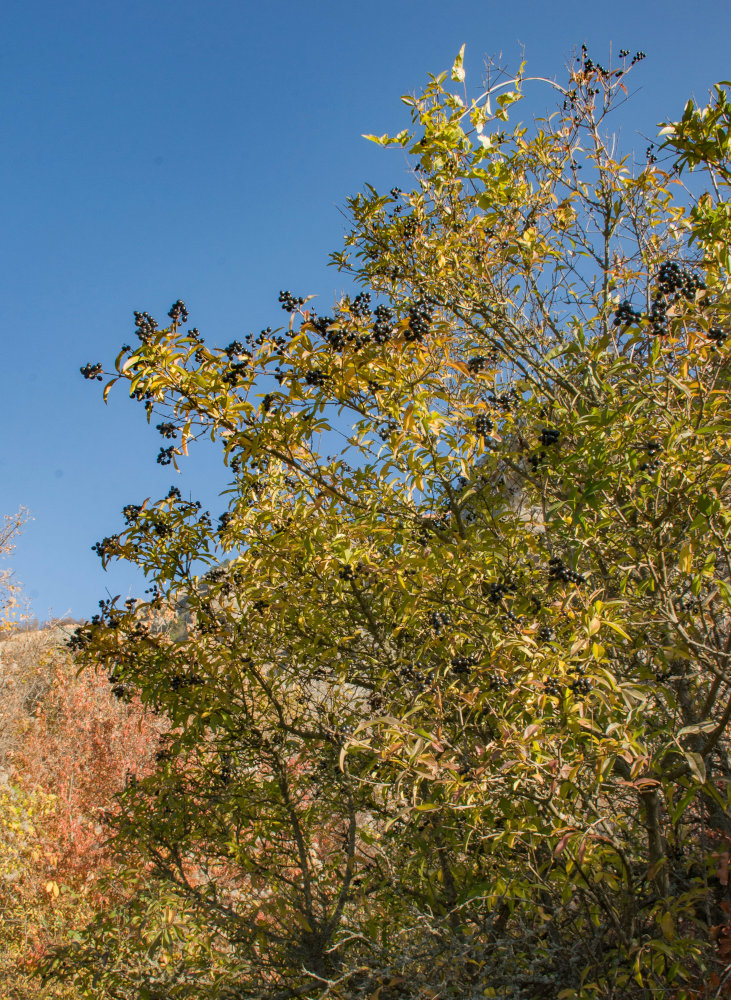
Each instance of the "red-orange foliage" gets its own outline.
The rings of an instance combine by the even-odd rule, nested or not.
[[[112,695],[106,676],[86,671],[77,677],[73,662],[67,653],[56,651],[53,655],[50,685],[45,696],[26,725],[11,760],[15,777],[28,790],[41,790],[56,797],[56,809],[45,826],[49,854],[53,859],[53,877],[74,882],[99,872],[109,859],[109,852],[105,847],[104,818],[114,807],[114,797],[123,789],[130,776],[145,773],[152,763],[162,725],[143,712],[138,703],[123,704]]]
[[[113,696],[106,675],[87,671],[79,676],[73,658],[46,633],[18,636],[3,644],[3,671],[11,678],[9,691],[17,696],[4,702],[3,721],[8,815],[0,816],[0,829],[18,861],[0,888],[0,995],[11,997],[67,997],[54,986],[45,991],[30,974],[30,967],[52,944],[80,928],[100,910],[112,903],[100,880],[116,862],[108,842],[105,818],[116,810],[115,798],[132,775],[143,775],[153,763],[162,724],[142,710],[138,702],[122,703]]]

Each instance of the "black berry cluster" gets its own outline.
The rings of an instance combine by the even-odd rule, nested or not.
[[[468,358],[467,365],[468,371],[473,374],[477,374],[484,370],[484,368],[488,365],[489,361],[487,357],[480,355],[479,355]]]
[[[367,292],[361,292],[352,301],[349,306],[349,310],[352,315],[359,318],[364,318],[370,315],[370,309],[371,295]]]
[[[554,628],[550,626],[541,626],[537,633],[537,638],[542,642],[550,642],[556,639],[556,633]]]
[[[95,379],[101,381],[102,379],[102,365],[99,363],[95,364],[88,364],[80,368],[81,373],[85,379],[91,380]]]
[[[499,582],[491,582],[487,588],[487,595],[490,602],[496,604],[500,602],[508,593],[515,593],[517,589],[515,585],[504,581]]]
[[[168,313],[168,315],[175,324],[187,322],[189,314],[187,308],[182,300],[177,300],[172,306]]]
[[[170,422],[164,422],[156,425],[156,428],[163,437],[167,439],[175,439],[177,436],[177,429],[176,425]]]
[[[433,316],[433,308],[430,303],[423,299],[418,299],[411,306],[408,313],[409,325],[408,329],[404,334],[404,339],[408,342],[422,342],[424,338],[431,328]]]
[[[655,281],[655,292],[652,300],[649,318],[653,334],[661,336],[668,332],[667,323],[667,311],[676,302],[682,299],[689,301],[693,300],[697,291],[705,289],[705,283],[697,274],[687,267],[675,261],[665,262],[659,269]]]
[[[181,493],[179,488],[175,486],[171,486],[165,499],[181,499]]]
[[[509,608],[504,610],[504,616],[507,620],[509,622],[515,625],[520,625],[524,619],[520,616],[517,615]]]
[[[431,620],[434,631],[438,634],[443,627],[448,627],[451,623],[451,618],[447,613],[436,611],[432,613]]]
[[[317,317],[314,313],[309,320],[310,324],[330,346],[333,350],[341,351],[348,346],[352,349],[359,350],[370,341],[370,336],[362,330],[353,329],[348,327],[346,319],[336,319],[330,316]]]
[[[173,532],[173,528],[167,521],[160,517],[158,517],[151,520],[150,523],[151,529],[154,534],[159,537],[169,537]]]
[[[97,542],[90,548],[101,558],[113,554],[118,548],[118,538],[108,536]]]
[[[657,455],[663,450],[661,445],[658,441],[650,440],[645,443],[644,448],[647,453],[650,457],[650,460],[639,465],[639,470],[649,473],[653,473],[660,468],[661,462]]]
[[[175,691],[183,688],[197,686],[203,684],[203,679],[198,675],[194,673],[188,674],[184,674],[174,673],[169,679],[169,686],[171,691]]]
[[[563,687],[559,681],[554,678],[550,678],[544,682],[544,689],[547,694],[554,697],[561,697],[563,691]]]
[[[394,421],[389,421],[380,427],[378,434],[382,441],[387,441],[393,433],[397,432],[399,427],[398,423]]]
[[[495,406],[503,412],[507,413],[511,411],[514,405],[519,399],[519,392],[513,387],[497,395],[492,395],[488,396],[488,402]]]
[[[294,296],[288,291],[280,291],[279,296],[279,301],[282,305],[283,310],[290,313],[294,313],[304,304],[305,300],[303,297],[298,297]]]
[[[494,428],[494,423],[488,415],[484,414],[479,414],[475,420],[475,432],[477,436],[488,437]]]
[[[479,664],[480,658],[478,654],[474,653],[472,654],[455,656],[451,662],[452,669],[455,674],[464,675],[470,673],[471,669]]]
[[[162,446],[156,460],[159,465],[168,465],[172,463],[175,450],[175,446],[170,446],[166,448]]]
[[[375,322],[373,323],[372,330],[373,341],[379,345],[383,344],[389,341],[392,335],[395,317],[393,310],[384,305],[378,305],[374,312]]]
[[[615,312],[613,324],[615,327],[620,326],[625,326],[634,325],[640,322],[642,318],[642,313],[635,310],[628,300],[623,300],[618,306]]]
[[[129,526],[136,522],[142,510],[142,505],[127,504],[123,509],[122,512],[126,525]]]
[[[305,373],[305,383],[310,386],[318,387],[322,387],[326,384],[330,377],[326,372],[319,368],[315,368]]]
[[[569,686],[572,691],[575,695],[586,695],[590,693],[592,686],[591,681],[585,677],[578,677],[577,679],[573,680]]]
[[[716,326],[709,328],[705,336],[719,346],[723,345],[728,337],[728,331]]]
[[[158,327],[157,322],[146,312],[142,312],[134,311],[134,318],[137,336],[142,343],[149,343]]]
[[[705,284],[699,276],[687,267],[674,260],[663,264],[659,269],[656,278],[656,286],[658,294],[668,297],[681,297],[689,300],[693,298],[696,292],[705,288]]]
[[[227,384],[233,387],[239,384],[246,376],[248,369],[248,365],[244,362],[233,362],[222,375],[222,380]]]
[[[414,665],[406,664],[399,668],[398,672],[403,680],[411,682],[416,682],[418,686],[424,690],[426,677],[424,672],[418,663]]]
[[[541,445],[545,446],[549,446],[557,444],[560,438],[560,432],[555,429],[548,429],[544,428],[541,432]]]
[[[653,335],[662,336],[668,334],[668,311],[672,305],[681,300],[692,301],[698,291],[706,288],[702,278],[689,267],[676,261],[668,261],[660,266],[655,279],[655,288],[649,313],[644,314],[634,309],[629,301],[625,300],[615,309],[614,326],[635,325],[644,319],[648,321]]]
[[[228,511],[219,516],[218,523],[218,528],[219,532],[225,531],[229,526],[233,518],[233,514]]]
[[[560,558],[556,557],[549,558],[549,567],[548,572],[549,580],[556,581],[580,584],[585,582],[585,577],[577,572],[567,567]]]
[[[512,680],[494,672],[488,675],[486,679],[487,682],[488,690],[494,691],[507,690],[512,690],[516,687]]]
[[[244,345],[238,341],[233,341],[223,350],[230,360],[235,356],[243,354],[245,351]]]

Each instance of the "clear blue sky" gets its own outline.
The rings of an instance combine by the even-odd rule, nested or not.
[[[277,292],[319,293],[325,306],[343,284],[327,263],[328,252],[340,246],[344,223],[339,207],[367,181],[385,190],[406,182],[402,155],[367,144],[360,134],[391,131],[407,124],[399,95],[419,88],[428,73],[446,70],[465,41],[468,81],[479,85],[484,56],[499,54],[516,66],[523,46],[530,72],[559,77],[573,50],[585,41],[594,59],[606,63],[610,46],[649,54],[631,78],[638,91],[624,118],[623,141],[643,152],[659,121],[679,116],[688,95],[703,99],[714,81],[731,77],[731,5],[720,0],[591,3],[400,0],[343,3],[330,0],[115,0],[5,0],[0,39],[2,242],[2,385],[4,429],[0,451],[0,514],[25,504],[33,513],[11,561],[38,615],[89,616],[104,593],[138,593],[144,586],[127,570],[102,571],[90,545],[121,527],[121,506],[164,492],[174,483],[220,514],[218,465],[204,452],[188,461],[182,476],[155,463],[161,440],[122,389],[105,408],[98,383],[83,382],[78,367],[89,361],[110,365],[121,343],[131,342],[133,309],[163,317],[173,300],[183,298],[208,342],[223,345],[244,333],[283,321]]]

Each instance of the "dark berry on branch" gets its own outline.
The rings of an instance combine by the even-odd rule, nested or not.
[[[394,421],[389,421],[380,428],[378,432],[380,438],[384,441],[389,440],[390,436],[398,430],[398,424]]]
[[[509,690],[513,690],[515,686],[512,680],[494,672],[488,675],[487,680],[488,689],[492,691]]]
[[[134,316],[136,331],[138,337],[142,343],[149,343],[158,327],[157,322],[146,312],[141,312],[135,311]]]
[[[384,344],[391,338],[394,324],[394,313],[390,308],[384,305],[378,305],[374,312],[375,321],[372,328],[373,339],[376,344]]]
[[[174,445],[167,448],[161,448],[156,460],[158,464],[164,465],[168,465],[172,463],[175,450]]]
[[[187,308],[182,300],[177,300],[172,306],[167,315],[172,319],[173,323],[183,323],[187,322],[189,314]]]
[[[642,318],[642,314],[634,309],[628,300],[623,300],[618,306],[615,312],[614,319],[614,326],[620,326],[633,325],[639,322]]]
[[[485,437],[489,436],[494,428],[494,424],[490,417],[485,414],[479,414],[475,420],[475,432],[477,436]]]
[[[370,307],[371,295],[367,292],[362,292],[357,295],[350,304],[350,312],[357,317],[365,317],[370,315]]]
[[[409,310],[408,316],[409,320],[409,327],[404,335],[404,339],[408,342],[422,342],[425,336],[431,328],[433,312],[432,306],[423,299],[419,299],[414,302]]]
[[[549,580],[579,584],[585,582],[585,577],[577,572],[565,566],[562,560],[556,557],[554,557],[549,560],[549,568],[548,572]]]
[[[92,546],[92,550],[101,558],[103,558],[114,551],[118,544],[118,539],[114,537],[107,537],[96,543]]]
[[[102,365],[99,363],[95,364],[88,364],[80,368],[81,373],[85,379],[90,380],[95,379],[101,381],[102,379]]]
[[[451,619],[449,615],[443,612],[434,611],[431,617],[432,625],[436,633],[440,632],[442,628],[451,624]]]
[[[282,305],[282,309],[290,313],[294,313],[304,304],[305,300],[303,297],[296,297],[287,291],[280,291],[279,296],[279,301]]]
[[[479,664],[481,658],[475,653],[472,654],[455,656],[452,660],[451,664],[453,672],[459,675],[465,675],[470,673],[471,669]]]
[[[543,429],[541,432],[541,445],[546,446],[557,444],[560,437],[560,432],[556,429]]]
[[[639,466],[639,470],[647,473],[652,474],[660,469],[662,462],[658,459],[654,459],[650,461],[643,463]]]
[[[550,626],[542,626],[537,633],[537,638],[543,642],[550,642],[556,639],[556,633],[554,628]]]
[[[481,372],[488,363],[488,358],[484,356],[473,356],[467,360],[467,367],[471,374],[477,374]]]
[[[128,526],[136,522],[143,508],[139,505],[128,504],[123,508],[122,513]]]
[[[570,686],[571,690],[577,695],[586,695],[591,691],[592,683],[587,677],[580,677],[572,682]]]
[[[167,439],[173,439],[177,437],[177,429],[175,424],[168,422],[164,422],[156,425],[156,428],[163,437]]]
[[[305,384],[316,387],[320,387],[324,386],[330,377],[326,372],[319,368],[316,368],[309,371],[305,374]]]
[[[244,362],[235,362],[230,365],[228,371],[224,372],[221,379],[227,384],[233,387],[240,383],[245,376],[248,370],[248,365]]]

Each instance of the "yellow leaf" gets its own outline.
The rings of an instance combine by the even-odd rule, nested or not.
[[[689,573],[692,567],[692,563],[693,547],[691,541],[686,541],[681,548],[678,559],[678,568],[683,573]]]
[[[669,912],[665,912],[660,919],[659,923],[664,936],[668,940],[673,940],[675,936],[675,928],[672,916]]]

